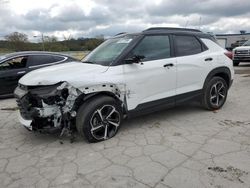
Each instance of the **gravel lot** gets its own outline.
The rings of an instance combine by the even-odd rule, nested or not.
[[[86,143],[82,138],[77,138],[75,142],[71,143],[68,137],[59,138],[52,135],[42,135],[29,132],[18,123],[16,115],[14,99],[0,100],[0,187],[87,187],[154,187],[158,188],[167,187],[188,187],[192,188],[209,187],[223,188],[236,187],[250,187],[250,77],[250,68],[246,65],[237,68],[237,73],[245,73],[236,75],[233,86],[230,91],[227,102],[221,110],[213,112],[207,111],[194,104],[182,106],[169,110],[125,121],[117,136],[107,141],[94,144]]]

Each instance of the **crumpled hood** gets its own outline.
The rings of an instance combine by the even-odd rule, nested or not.
[[[100,65],[94,64],[90,64],[78,62],[71,62],[67,63],[57,65],[51,66],[50,66],[32,71],[23,76],[19,81],[19,83],[25,85],[29,86],[44,85],[51,85],[56,84],[56,83],[65,81],[72,85],[72,86],[79,87],[79,85],[84,85],[84,83],[88,83],[89,84],[95,80],[95,77],[106,71],[108,67],[107,67]]]

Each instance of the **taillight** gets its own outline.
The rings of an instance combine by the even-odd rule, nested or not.
[[[232,60],[233,58],[233,53],[230,51],[226,51],[224,54],[229,58]]]

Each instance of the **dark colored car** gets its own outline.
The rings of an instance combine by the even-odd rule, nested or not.
[[[48,66],[77,60],[72,57],[65,55],[57,53],[47,52],[37,52],[30,51],[26,52],[18,52],[9,54],[2,56],[0,56],[0,97],[5,97],[12,96],[13,93],[15,88],[17,87],[18,81],[22,76],[31,71],[40,68]]]

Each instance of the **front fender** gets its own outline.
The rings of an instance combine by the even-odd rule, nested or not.
[[[80,94],[75,101],[74,108],[73,108],[76,112],[82,103],[83,105],[83,103],[91,98],[95,97],[99,95],[107,95],[113,97],[119,101],[125,110],[127,109],[126,98],[127,94],[126,85],[124,84],[117,84],[105,83],[101,84],[89,86],[79,88],[77,89],[81,92],[81,96]]]

